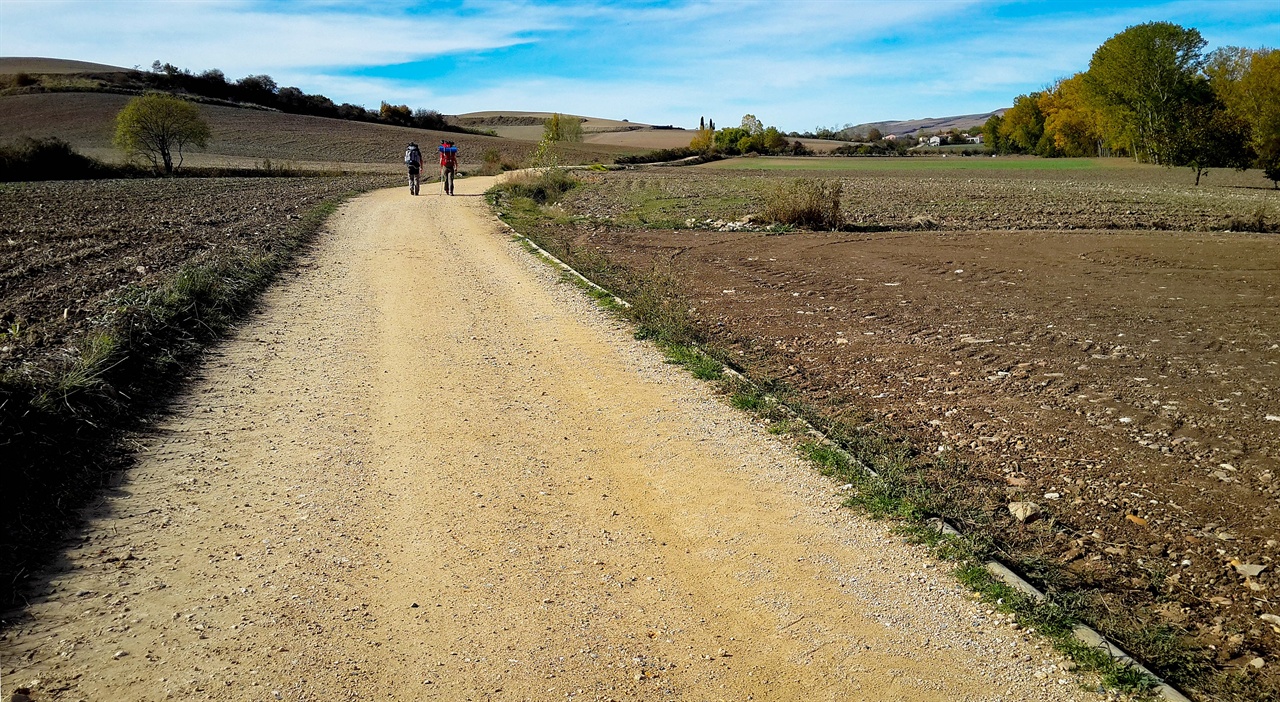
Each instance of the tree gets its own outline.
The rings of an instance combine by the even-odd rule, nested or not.
[[[1245,121],[1229,114],[1223,105],[1215,99],[1199,104],[1186,105],[1170,144],[1168,165],[1190,167],[1195,174],[1195,185],[1199,185],[1201,177],[1209,168],[1247,168],[1252,158],[1248,145],[1249,127]]]
[[[982,131],[985,142],[994,153],[1003,154],[1008,152],[1007,140],[1002,134],[1001,130],[1003,122],[1003,118],[999,115],[993,115],[983,124]]]
[[[448,127],[448,123],[443,114],[436,110],[422,109],[416,109],[413,114],[413,125],[418,128],[424,129],[443,130]]]
[[[225,74],[220,69],[212,68],[214,69],[209,69],[199,74],[200,78],[212,83],[221,84],[226,84],[226,79]]]
[[[1088,103],[1084,87],[1083,74],[1077,74],[1071,78],[1060,80],[1051,88],[1040,94],[1038,106],[1044,115],[1044,132],[1047,139],[1046,145],[1051,153],[1041,153],[1041,155],[1057,155],[1069,157],[1098,156],[1102,150],[1102,136],[1098,112]]]
[[[770,126],[764,130],[762,137],[763,146],[766,152],[772,154],[780,153],[789,147],[788,141],[776,127]]]
[[[1013,106],[1004,115],[999,125],[999,134],[1008,151],[1019,153],[1036,153],[1044,132],[1044,116],[1039,107],[1039,93],[1032,93],[1028,95],[1019,95],[1015,100]]]
[[[1157,163],[1167,163],[1172,142],[1185,107],[1204,80],[1200,73],[1205,61],[1202,51],[1206,43],[1198,31],[1167,22],[1153,22],[1130,27],[1107,40],[1093,54],[1084,81],[1099,107],[1109,117],[1108,124],[1124,129],[1122,137],[1128,142],[1133,156]]]
[[[393,105],[386,102],[382,101],[380,105],[379,114],[380,119],[386,123],[404,126],[412,126],[413,122],[413,117],[412,110],[406,105]]]
[[[877,142],[883,139],[883,134],[879,129],[872,127],[868,132],[866,136],[866,140],[872,142]]]
[[[1255,155],[1255,162],[1273,182],[1273,186],[1280,188],[1280,50],[1251,50],[1234,47],[1226,47],[1212,53],[1206,70],[1215,94],[1232,116],[1247,123],[1249,131],[1248,143]]]
[[[700,153],[709,154],[714,150],[715,142],[715,135],[713,130],[704,126],[700,126],[689,144],[689,148]],[[699,124],[704,124],[701,120]]]
[[[544,121],[544,139],[550,142],[582,142],[583,134],[580,118],[554,113],[551,118]]]
[[[733,154],[742,153],[739,149],[739,143],[749,139],[750,135],[746,130],[739,127],[729,127],[715,132],[715,137],[714,141],[717,149],[723,153]]]
[[[173,154],[179,155],[177,167],[181,167],[187,146],[205,148],[211,135],[208,125],[201,117],[198,108],[192,103],[170,95],[159,93],[150,93],[130,100],[116,117],[115,144],[130,155],[147,158],[153,166],[170,175],[175,168]]]
[[[278,87],[277,82],[270,76],[265,74],[247,76],[238,80],[236,85],[252,97],[259,99],[268,99],[276,94]]]
[[[764,126],[762,122],[752,114],[747,114],[743,116],[741,123],[741,128],[747,132],[749,136],[756,136],[762,134],[764,130]]]

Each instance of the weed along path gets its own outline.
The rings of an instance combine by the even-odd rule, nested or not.
[[[208,357],[182,400],[140,443],[138,464],[104,500],[26,610],[7,614],[3,661],[4,694],[25,686],[35,700],[610,700],[1093,700],[1047,648],[970,600],[937,562],[839,506],[838,492],[754,424],[639,341],[504,235],[478,196],[489,182],[471,178],[458,183],[459,197],[410,197],[401,189],[374,192],[344,206],[300,271],[269,294],[258,314]]]

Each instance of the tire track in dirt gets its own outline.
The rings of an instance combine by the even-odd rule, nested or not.
[[[1056,700],[1092,698],[1054,668],[1057,658],[968,599],[938,565],[875,525],[838,508],[839,497],[780,445],[642,344],[500,234],[479,197],[409,197],[398,189],[368,194],[343,208],[297,276],[268,295],[263,311],[208,357],[184,398],[142,441],[138,465],[97,508],[88,527],[25,611],[6,616],[4,686],[30,685],[37,699],[169,699],[715,699]],[[459,181],[464,195],[479,195],[487,180]]]

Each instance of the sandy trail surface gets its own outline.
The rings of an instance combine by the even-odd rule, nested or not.
[[[838,489],[799,463],[791,451],[639,341],[504,235],[479,196],[487,179],[459,181],[459,197],[411,196],[399,189],[371,193],[344,206],[296,274],[268,295],[259,313],[206,358],[183,397],[140,441],[138,464],[100,504],[26,610],[8,613],[3,642],[3,694],[26,685],[36,700],[519,700],[590,699],[1085,700],[1081,679],[1058,671],[1056,655],[968,598],[938,563],[839,505]]]

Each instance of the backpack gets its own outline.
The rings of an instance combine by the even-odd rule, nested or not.
[[[409,165],[417,165],[421,164],[421,155],[419,149],[415,146],[409,146],[405,152],[405,163]]]

